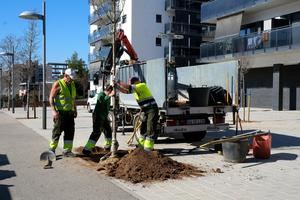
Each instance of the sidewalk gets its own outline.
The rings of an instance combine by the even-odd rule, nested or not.
[[[83,167],[84,162],[82,162],[78,159],[68,158],[62,157],[61,154],[57,154],[57,160],[53,165],[54,168],[45,170],[43,167],[46,162],[40,162],[39,157],[42,151],[48,146],[48,141],[36,133],[13,118],[0,111],[0,200],[38,200],[67,199],[77,200],[90,199],[94,199],[101,194],[101,199],[111,200],[116,199],[133,200],[138,199],[111,182],[109,178],[88,167]]]
[[[169,153],[168,155],[174,159],[181,162],[192,164],[208,171],[207,175],[203,177],[191,178],[186,178],[182,180],[173,180],[150,184],[132,184],[114,179],[112,181],[133,194],[150,200],[203,199],[292,199],[298,199],[300,194],[298,190],[300,183],[300,161],[299,157],[300,153],[300,111],[273,111],[266,109],[252,109],[250,117],[251,122],[247,123],[243,123],[243,129],[248,131],[257,129],[270,130],[272,134],[272,155],[270,159],[264,160],[260,160],[254,159],[252,155],[247,156],[246,162],[236,164],[224,162],[222,156],[205,150],[197,150],[190,154],[184,153],[189,149],[195,148],[196,143],[186,143],[182,140],[160,139],[155,147]],[[92,129],[91,114],[86,111],[83,107],[79,107],[78,112],[78,117],[75,122],[76,128],[74,147],[83,146],[87,140]],[[48,109],[47,126],[47,130],[42,129],[42,123],[41,119],[24,119],[26,112],[17,107],[15,115],[5,109],[4,112],[12,116],[25,125],[29,127],[42,136],[49,140],[51,136],[52,123],[50,112]],[[129,148],[125,145],[130,133],[122,134],[118,132],[118,140],[120,144],[120,149]],[[206,139],[235,133],[233,130],[228,132],[208,133]],[[212,169],[220,168],[223,173],[212,173]],[[101,145],[103,137],[101,138],[99,145]],[[40,116],[41,110],[36,113]],[[227,120],[231,120],[229,114]],[[59,147],[63,146],[60,142]]]

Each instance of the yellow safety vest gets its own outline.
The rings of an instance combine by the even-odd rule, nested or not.
[[[152,108],[157,108],[157,105],[155,100],[153,97],[151,92],[145,83],[139,83],[134,85],[134,89],[133,92],[134,96],[142,110],[142,111],[146,111]]]
[[[68,86],[64,80],[62,79],[58,80],[58,81],[60,88],[59,96],[58,94],[54,99],[54,104],[57,110],[62,111],[74,111],[74,104],[76,96],[76,90],[74,82],[72,80],[71,87],[71,93]]]

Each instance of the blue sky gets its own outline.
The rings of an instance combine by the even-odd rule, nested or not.
[[[76,51],[81,59],[82,58],[88,65],[88,61],[87,59],[89,51],[88,37],[89,29],[88,21],[89,9],[88,0],[46,0],[46,28],[47,62],[64,62]],[[0,11],[0,41],[9,35],[14,35],[19,38],[24,36],[24,32],[28,29],[28,21],[18,17],[22,11],[34,11],[42,14],[42,8],[43,0],[1,0]],[[41,50],[42,48],[42,21],[37,21],[37,23],[40,35],[39,42],[40,40],[39,49],[39,58],[42,58]]]

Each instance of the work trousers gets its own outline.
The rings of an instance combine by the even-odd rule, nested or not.
[[[144,138],[148,138],[152,140],[155,140],[157,137],[157,131],[156,131],[158,119],[159,119],[158,112],[158,108],[154,108],[144,113],[144,119],[142,119],[142,122],[140,132],[142,137]]]
[[[111,140],[112,136],[112,130],[110,124],[110,123],[107,118],[103,119],[98,116],[95,114],[93,114],[93,130],[89,138],[89,141],[93,141],[95,145],[99,139],[101,135],[102,130],[103,132],[106,140]]]
[[[67,111],[69,112],[63,111],[65,112],[59,111],[59,119],[55,121],[54,122],[54,126],[52,132],[52,140],[50,144],[50,149],[55,150],[57,147],[61,133],[64,132],[64,151],[71,151],[73,146],[73,142],[75,129],[74,114],[74,112],[72,111]]]

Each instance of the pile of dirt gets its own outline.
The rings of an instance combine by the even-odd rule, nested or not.
[[[119,159],[109,160],[99,163],[98,168],[99,171],[104,171],[108,175],[120,179],[134,183],[148,182],[157,181],[163,181],[169,179],[179,179],[183,177],[202,176],[206,172],[193,166],[175,161],[172,159],[163,155],[156,151],[147,152],[142,149],[138,148],[128,154]]]

